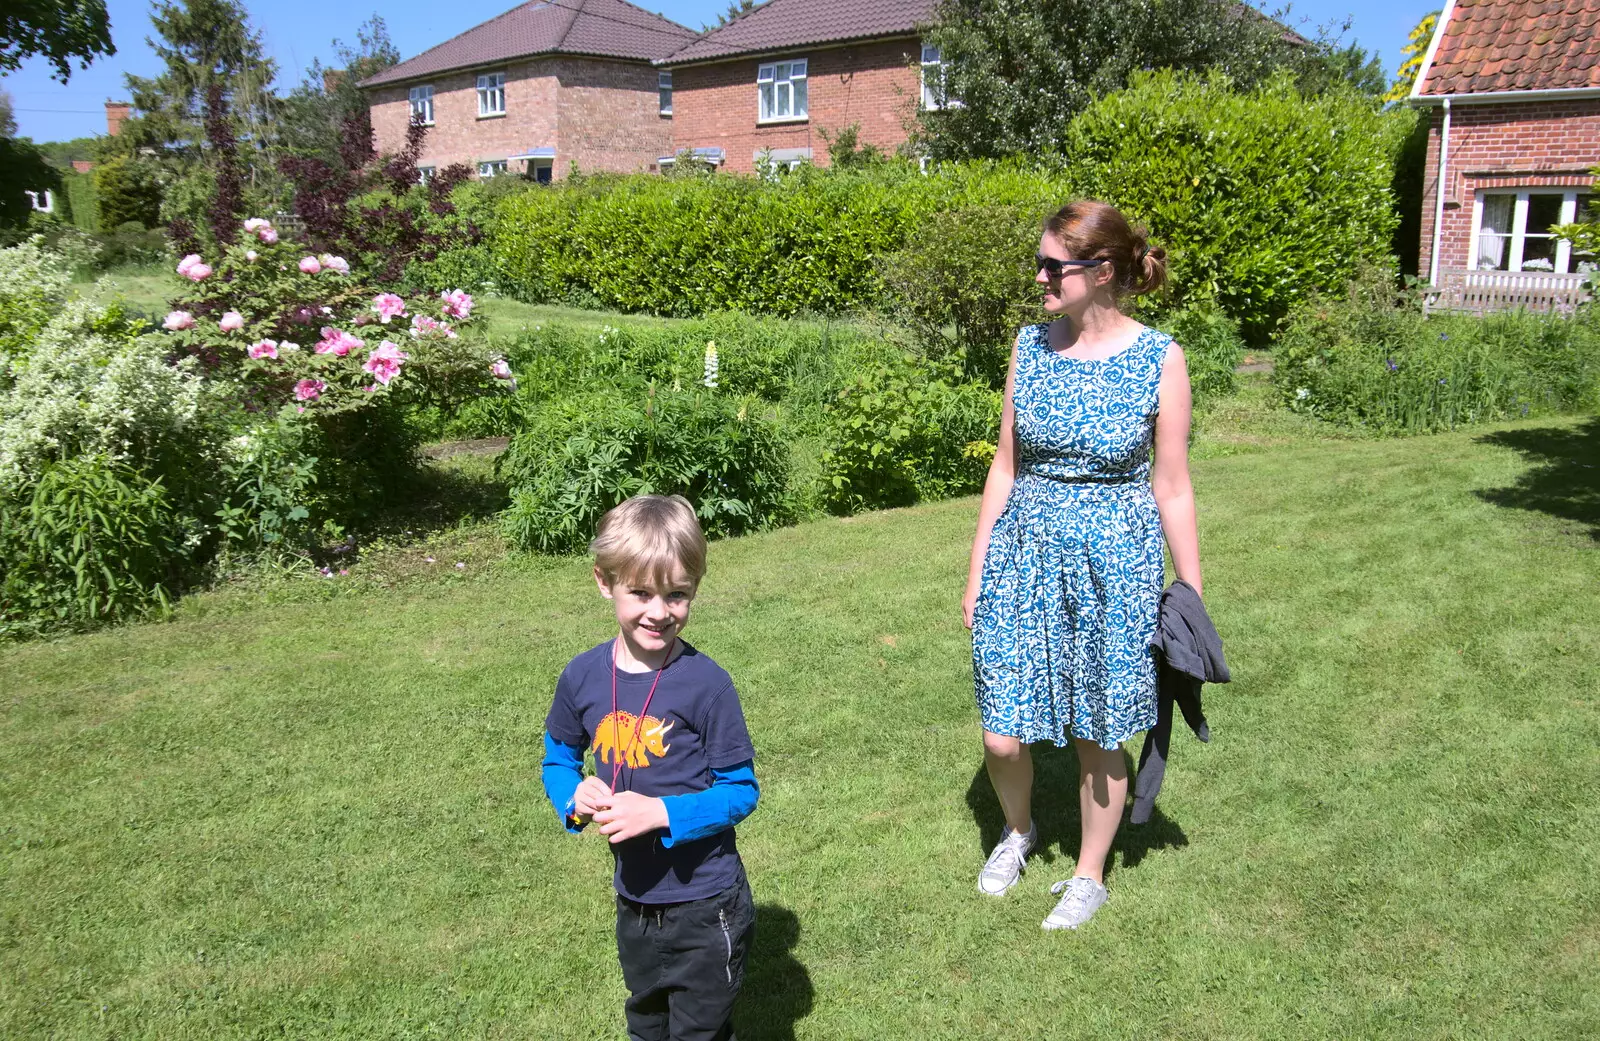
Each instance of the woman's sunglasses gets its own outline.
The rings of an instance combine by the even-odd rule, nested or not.
[[[1035,259],[1035,270],[1044,270],[1050,277],[1055,278],[1061,277],[1068,269],[1079,268],[1087,269],[1095,267],[1107,262],[1103,259],[1077,260],[1063,260],[1036,254]]]

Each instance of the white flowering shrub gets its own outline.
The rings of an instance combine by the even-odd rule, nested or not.
[[[67,262],[61,255],[45,249],[43,237],[35,235],[18,245],[0,250],[0,365],[23,352],[66,301],[71,272]]]
[[[163,476],[207,454],[200,408],[207,389],[192,360],[169,364],[163,340],[142,334],[115,309],[103,309],[81,301],[69,304],[47,323],[27,349],[7,357],[0,378],[0,488],[14,492],[33,483],[48,465],[79,455],[95,454]]]

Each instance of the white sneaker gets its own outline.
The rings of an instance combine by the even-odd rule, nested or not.
[[[1024,835],[1007,826],[1004,830],[1002,837],[989,856],[980,874],[978,885],[979,892],[991,896],[1001,896],[1019,881],[1024,869],[1024,860],[1035,845],[1037,834],[1036,826],[1030,821],[1030,830]]]
[[[1052,911],[1041,923],[1044,930],[1075,929],[1087,922],[1108,899],[1107,889],[1103,885],[1085,876],[1077,876],[1054,884],[1051,889],[1052,893],[1065,893]]]

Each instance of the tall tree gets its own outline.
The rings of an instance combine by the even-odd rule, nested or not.
[[[72,71],[71,59],[78,58],[84,68],[98,56],[110,56],[116,53],[110,34],[110,23],[104,0],[6,0],[0,7],[0,72],[18,69],[23,59],[42,54],[54,67],[53,77],[63,83],[68,82]]]
[[[150,14],[157,36],[145,39],[166,67],[157,77],[125,76],[125,82],[138,116],[124,124],[117,140],[128,150],[143,148],[194,158],[203,153],[207,99],[213,86],[219,87],[235,121],[239,138],[259,149],[266,142],[276,100],[270,88],[276,75],[276,64],[264,55],[260,34],[251,30],[244,8],[233,0],[164,0]]]
[[[1244,88],[1260,83],[1281,67],[1300,69],[1314,45],[1248,5],[1228,0],[942,0],[924,40],[939,47],[944,65],[944,91],[960,103],[922,114],[918,136],[935,158],[985,157],[1058,150],[1071,117],[1086,106],[1094,96],[1123,88],[1131,73],[1145,69],[1222,70]]]
[[[336,39],[332,42],[337,64],[329,68],[314,59],[303,80],[283,101],[279,121],[279,143],[285,154],[320,158],[331,164],[337,163],[346,124],[353,119],[365,119],[370,102],[358,85],[361,81],[398,63],[401,55],[390,38],[383,18],[376,13],[358,28],[356,45],[351,47]]]
[[[0,90],[0,138],[8,138],[16,136],[17,126],[15,121],[13,101],[11,95],[4,90]]]
[[[1353,43],[1343,48],[1330,46],[1314,48],[1307,53],[1301,76],[1302,90],[1318,94],[1344,85],[1375,99],[1381,99],[1385,93],[1388,83],[1380,58]]]
[[[1410,33],[1402,51],[1404,58],[1398,69],[1396,78],[1390,89],[1384,96],[1384,100],[1390,102],[1403,101],[1412,91],[1441,12],[1435,11],[1423,17]]]

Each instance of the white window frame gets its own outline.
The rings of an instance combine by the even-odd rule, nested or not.
[[[759,63],[757,80],[758,94],[758,124],[808,121],[809,104],[808,75],[808,58]]]
[[[489,118],[502,116],[506,114],[505,72],[492,72],[480,74],[476,77],[476,83],[479,118]]]
[[[944,94],[944,65],[939,48],[931,44],[923,43],[921,47],[920,69],[921,79],[921,102],[923,110],[938,111],[948,108],[959,107],[959,103],[945,96],[941,98],[934,93],[935,88],[940,96]]]
[[[508,172],[508,161],[503,159],[497,160],[483,160],[478,162],[477,171],[480,179],[489,179]]]
[[[419,116],[421,122],[425,125],[434,125],[434,89],[432,85],[420,85],[409,88],[408,99],[412,121],[417,121]]]
[[[1526,241],[1529,200],[1530,195],[1560,195],[1562,199],[1558,224],[1576,221],[1579,199],[1590,194],[1587,190],[1576,188],[1543,188],[1530,186],[1522,188],[1496,189],[1482,189],[1475,192],[1468,257],[1468,270],[1478,270],[1480,236],[1486,201],[1490,196],[1511,196],[1515,198],[1509,239],[1506,272],[1521,272]],[[1569,273],[1572,263],[1570,243],[1557,239],[1553,267],[1554,273]],[[1534,237],[1549,237],[1545,232],[1534,232]]]
[[[671,71],[658,71],[658,89],[659,115],[670,116],[673,112],[672,96],[673,88]]]
[[[436,167],[432,165],[418,165],[418,180],[420,184],[426,185],[432,181],[437,173]]]

